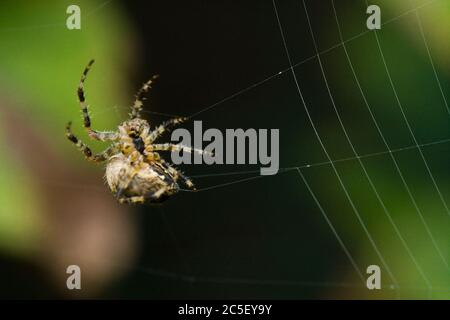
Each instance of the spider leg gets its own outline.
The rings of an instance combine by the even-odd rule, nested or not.
[[[155,79],[158,78],[158,75],[154,75],[151,79],[144,83],[142,87],[139,89],[135,97],[135,100],[131,108],[130,119],[139,118],[140,118],[140,113],[142,109],[143,104],[144,96],[151,88],[151,86]]]
[[[157,152],[146,152],[146,157],[148,161],[153,162],[157,162],[173,176],[174,176],[176,181],[179,177],[180,178],[182,179],[185,185],[191,189],[196,190],[196,189],[192,181],[187,177],[180,171],[174,167],[169,163],[162,158],[160,156]]]
[[[182,179],[184,184],[189,188],[193,190],[197,190],[196,189],[192,181],[187,177],[180,171],[167,162],[163,159],[159,159],[160,163],[168,170],[171,175],[178,178],[178,177]]]
[[[176,169],[173,169],[177,171],[180,177],[183,181],[185,185],[189,188],[193,190],[196,190],[196,188],[194,184],[191,179],[187,177],[180,171]]]
[[[169,152],[179,151],[183,150],[183,151],[191,153],[208,154],[210,153],[208,153],[203,150],[189,147],[178,144],[164,143],[166,144],[151,144],[147,146],[145,150],[146,152],[163,151],[171,151]]]
[[[169,188],[167,187],[163,187],[155,192],[145,196],[130,196],[132,197],[122,196],[118,197],[118,199],[119,203],[124,204],[144,203],[146,199],[149,199],[155,201],[159,199]]]
[[[140,203],[140,204],[144,203],[145,199],[144,196],[134,196],[132,197],[122,197],[118,198],[119,203],[124,204],[129,204]]]
[[[104,132],[98,131],[91,129],[91,121],[88,110],[88,105],[86,102],[84,90],[84,83],[88,73],[90,69],[94,62],[92,59],[88,64],[83,72],[77,92],[79,103],[80,101],[81,111],[82,109],[84,127],[85,127],[89,135],[93,139],[103,141],[109,141],[118,139],[118,134],[114,132],[110,132],[106,131]]]
[[[107,160],[110,156],[114,154],[116,148],[112,146],[107,149],[99,154],[93,155],[91,150],[89,147],[76,137],[75,137],[71,131],[71,122],[69,122],[66,127],[66,135],[67,139],[77,146],[78,149],[84,154],[87,159],[87,160],[95,162],[102,162]]]
[[[159,153],[155,152],[145,152],[146,159],[150,162],[161,162],[159,161],[164,160],[160,157]]]
[[[95,140],[104,141],[114,141],[118,139],[118,133],[109,131],[98,131],[90,129],[89,128],[88,133],[89,137]]]
[[[146,143],[149,144],[156,140],[159,137],[167,130],[171,127],[183,122],[187,120],[189,118],[183,117],[177,117],[179,118],[174,118],[164,122],[153,130],[148,136],[145,140]]]

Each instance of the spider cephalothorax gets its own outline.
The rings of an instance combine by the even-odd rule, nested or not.
[[[119,125],[118,130],[113,132],[105,131],[98,131],[91,129],[91,122],[88,112],[88,106],[85,100],[84,89],[84,83],[87,73],[95,60],[91,60],[83,73],[77,92],[83,115],[84,125],[90,138],[102,141],[112,141],[112,145],[101,153],[93,155],[90,148],[72,134],[70,121],[66,128],[66,137],[80,149],[88,160],[96,162],[106,162],[106,181],[120,203],[142,203],[147,200],[151,202],[160,202],[179,191],[178,179],[181,179],[187,187],[194,189],[193,183],[179,171],[160,157],[157,151],[176,151],[197,152],[201,153],[204,151],[170,143],[158,144],[154,142],[170,127],[188,119],[181,117],[168,120],[152,130],[148,122],[140,117],[143,104],[144,95],[150,88],[156,76],[144,84],[138,92],[130,113],[130,119]]]

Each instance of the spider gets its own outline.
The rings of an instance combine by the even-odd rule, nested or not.
[[[155,203],[162,202],[179,191],[178,179],[182,181],[188,188],[196,190],[191,180],[161,157],[156,151],[179,151],[204,153],[204,151],[183,146],[167,143],[159,144],[155,142],[166,130],[187,120],[185,117],[172,118],[151,130],[149,123],[141,117],[144,95],[148,92],[157,76],[154,76],[141,87],[137,93],[129,115],[129,119],[120,124],[117,131],[99,131],[91,129],[91,122],[85,97],[84,88],[85,79],[95,60],[91,60],[83,72],[77,93],[83,117],[84,127],[91,139],[102,141],[112,141],[111,145],[105,150],[98,154],[93,154],[90,148],[75,136],[71,130],[71,121],[66,125],[66,137],[83,153],[87,160],[99,163],[106,163],[105,179],[110,189],[120,203],[143,203],[147,201]]]

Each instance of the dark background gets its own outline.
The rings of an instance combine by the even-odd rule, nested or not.
[[[302,1],[275,1],[295,73],[313,121],[350,194],[367,228],[401,284],[401,291],[391,289],[392,282],[354,214],[330,165],[318,142],[299,96],[286,54],[272,1],[113,1],[99,5],[92,17],[107,15],[109,20],[102,25],[104,37],[92,41],[115,41],[117,20],[126,25],[126,31],[118,37],[126,39],[100,61],[93,48],[78,54],[79,61],[68,60],[68,87],[73,89],[86,61],[95,56],[97,60],[87,84],[88,100],[98,82],[121,81],[126,84],[102,91],[110,98],[120,95],[120,111],[124,121],[132,95],[142,83],[154,74],[161,75],[145,103],[145,116],[152,126],[168,118],[164,114],[189,116],[202,121],[204,128],[280,128],[280,171],[276,176],[258,177],[259,166],[233,165],[194,165],[181,167],[194,181],[200,192],[182,192],[161,205],[143,205],[117,209],[132,226],[134,257],[129,259],[114,257],[114,243],[107,247],[113,265],[119,269],[116,275],[102,282],[94,292],[80,293],[67,292],[53,274],[64,277],[64,270],[47,267],[50,258],[18,257],[5,253],[1,257],[0,296],[6,298],[136,298],[140,299],[255,298],[295,299],[360,298],[441,298],[447,295],[448,273],[437,256],[367,111],[344,54],[330,1],[305,1],[330,89],[352,142],[360,155],[382,154],[363,158],[368,172],[403,235],[435,288],[431,294],[401,244],[356,161],[338,121],[320,70]],[[335,1],[350,55],[364,91],[391,149],[408,148],[394,153],[448,262],[448,217],[434,189],[395,100],[373,34],[366,32],[365,1]],[[427,143],[449,138],[449,119],[415,20],[414,8],[425,2],[394,1],[376,1],[383,9],[383,21],[397,19],[383,27],[379,34],[393,78],[419,143]],[[448,51],[448,39],[443,28],[429,22],[450,13],[443,0],[421,9],[444,96],[448,96],[449,67],[438,58]],[[383,290],[371,292],[365,288],[299,174],[293,167],[300,167],[314,194],[363,274],[367,265],[381,265]],[[447,202],[449,193],[448,142],[423,148],[425,155]],[[89,169],[80,165],[83,158],[68,146],[64,151],[63,162],[71,168],[79,167],[101,191],[101,168]],[[89,42],[74,36],[66,48],[90,46]],[[91,33],[100,24],[91,17],[80,32]],[[91,206],[78,211],[86,220],[96,207]],[[108,104],[95,97],[91,110]],[[88,187],[80,191],[85,199],[94,199]],[[77,103],[73,100],[71,117],[78,117]],[[117,67],[116,73],[106,74],[108,63]],[[67,186],[62,186],[51,194],[59,197]],[[66,119],[60,117],[57,129],[62,128]],[[70,246],[59,248],[62,252],[71,250]],[[50,54],[58,59],[58,50]],[[109,228],[101,224],[93,228]],[[65,183],[76,185],[73,179]],[[192,128],[192,121],[184,126]]]

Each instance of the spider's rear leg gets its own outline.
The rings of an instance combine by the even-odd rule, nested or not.
[[[142,110],[144,96],[151,88],[151,86],[155,79],[159,77],[158,75],[154,75],[151,79],[144,83],[143,85],[138,91],[135,97],[135,100],[131,108],[130,119],[139,118],[140,118],[140,113]]]
[[[78,97],[80,104],[83,116],[83,122],[86,129],[90,137],[96,140],[105,141],[109,141],[118,139],[118,134],[114,132],[104,132],[93,130],[91,127],[91,120],[89,115],[88,106],[86,102],[84,88],[84,83],[88,73],[90,69],[94,62],[92,59],[88,64],[83,72],[77,92]]]
[[[146,152],[146,157],[148,161],[153,162],[157,162],[161,164],[165,169],[169,171],[169,173],[177,179],[180,178],[182,179],[184,184],[189,188],[193,190],[197,190],[196,189],[192,181],[187,177],[180,171],[167,162],[162,158],[160,156],[157,152]]]
[[[124,204],[132,204],[137,203],[141,204],[145,202],[146,200],[150,200],[150,202],[158,202],[163,199],[161,198],[164,194],[165,192],[169,190],[169,188],[167,187],[162,187],[162,188],[153,193],[148,194],[144,196],[132,196],[128,197],[126,196],[122,196],[118,197],[118,199],[119,203]]]
[[[160,162],[164,165],[163,166],[167,168],[167,169],[173,176],[181,178],[182,181],[183,179],[183,183],[189,188],[193,190],[196,190],[194,183],[180,171],[174,167],[164,160],[160,158]]]
[[[201,154],[211,154],[211,153],[200,149],[192,148],[186,146],[180,145],[176,145],[168,143],[164,144],[151,144],[147,146],[145,150],[147,154],[152,155],[158,155],[157,161],[159,161],[165,165],[169,170],[173,170],[174,173],[176,173],[177,177],[180,177],[186,185],[188,187],[191,189],[196,190],[194,184],[190,179],[183,175],[183,173],[174,168],[169,164],[162,159],[155,151],[169,151],[171,152],[184,150],[182,151],[191,153],[195,152]]]
[[[145,202],[145,200],[144,196],[135,196],[131,197],[122,197],[118,198],[119,203],[124,204],[133,204],[138,203],[136,204],[141,204]]]
[[[179,176],[183,181],[184,184],[190,189],[195,191],[196,190],[197,190],[194,184],[190,178],[186,177],[182,172],[176,169],[173,168],[171,169],[176,170]]]
[[[67,139],[77,146],[77,147],[85,156],[87,160],[95,162],[102,162],[107,160],[110,156],[114,154],[115,149],[114,147],[110,147],[104,151],[98,154],[94,155],[92,153],[91,149],[85,144],[75,136],[73,134],[71,131],[71,122],[69,122],[66,126],[66,135]]]

